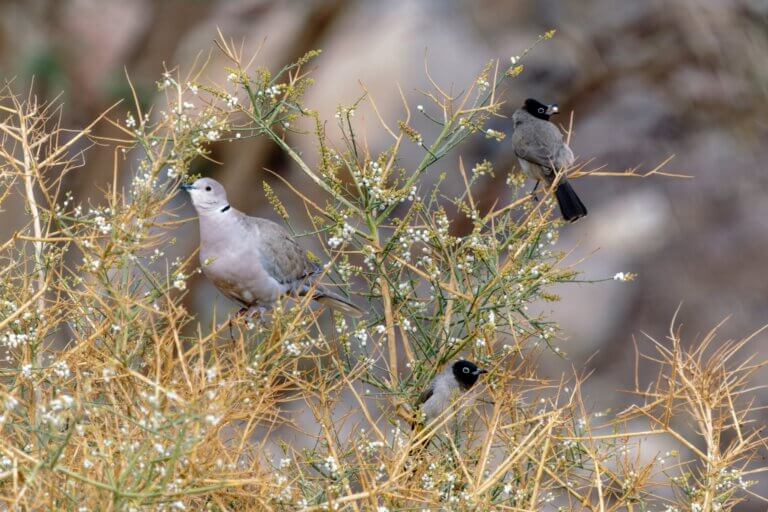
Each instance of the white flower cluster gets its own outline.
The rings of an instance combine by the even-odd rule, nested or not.
[[[476,164],[471,170],[474,175],[478,177],[483,176],[492,172],[493,168],[489,161],[485,160]]]
[[[335,112],[335,118],[339,119],[343,117],[354,117],[355,113],[355,108],[350,108],[340,107],[337,110],[336,114]]]
[[[158,82],[157,85],[159,90],[163,90],[171,86],[178,86],[178,82],[174,79],[170,72],[167,71],[162,74],[162,81]]]
[[[140,165],[139,169],[132,179],[132,191],[135,197],[141,195],[155,188],[157,181],[156,177],[145,160]]]
[[[41,419],[46,422],[54,428],[59,429],[63,428],[66,425],[68,418],[66,411],[70,409],[74,404],[74,398],[67,394],[61,394],[56,398],[52,399],[49,403],[47,407],[44,406],[40,408],[41,415]]]
[[[441,209],[436,215],[435,219],[436,227],[436,234],[441,240],[445,240],[448,237],[450,228],[450,222],[445,211]]]
[[[490,310],[487,315],[486,326],[487,328],[491,329],[495,329],[496,325],[496,315],[494,310]]]
[[[497,141],[502,141],[506,136],[507,135],[503,132],[491,129],[486,129],[485,134],[486,138],[491,139],[493,139]]]
[[[0,336],[0,344],[9,348],[14,349],[29,342],[31,338],[34,339],[34,337],[31,332],[29,333],[16,333],[9,331],[4,334]]]
[[[179,272],[175,277],[173,283],[173,287],[183,292],[186,288],[186,281],[187,276],[181,272]]]
[[[422,482],[421,485],[422,489],[429,491],[430,490],[434,489],[435,484],[433,479],[431,475],[428,473],[424,473],[421,478]]]
[[[506,483],[503,488],[503,493],[508,496],[512,497],[516,504],[521,504],[527,499],[528,495],[527,490],[520,488],[516,490],[513,495],[512,492],[514,489],[513,485],[509,483]]]
[[[4,406],[6,411],[12,411],[18,406],[19,402],[16,398],[10,395],[8,395],[5,400],[4,402]]]
[[[329,472],[334,478],[338,476],[338,472],[340,468],[339,464],[333,456],[329,455],[325,460],[323,465]]]
[[[219,139],[221,135],[220,124],[216,116],[212,116],[202,123],[201,128],[204,134],[205,139],[209,141],[215,141]]]
[[[613,280],[625,282],[629,280],[630,280],[631,274],[629,273],[622,272],[618,272],[613,276]]]
[[[289,355],[294,356],[299,356],[301,353],[301,349],[299,345],[289,340],[285,340],[284,345],[285,349]]]
[[[284,84],[276,84],[269,87],[263,91],[258,91],[256,96],[266,96],[273,100],[281,95],[282,91],[285,89],[286,85]]]
[[[746,489],[754,484],[756,482],[750,481],[744,481],[742,472],[737,469],[731,469],[730,471],[726,469],[721,469],[718,475],[716,489],[720,494],[737,487],[742,489]]]
[[[474,270],[475,257],[470,254],[463,257],[460,262],[456,264],[456,269],[459,271],[463,271],[468,274],[472,274]]]
[[[344,222],[343,226],[339,229],[337,229],[336,234],[332,237],[328,239],[328,246],[333,249],[337,249],[346,242],[350,241],[353,236],[355,231],[353,227],[348,224],[349,223]]]
[[[354,331],[353,336],[357,338],[359,341],[361,347],[365,347],[369,336],[367,331],[366,331],[364,327],[361,327]]]
[[[86,256],[83,259],[83,265],[89,270],[93,272],[98,271],[101,266],[101,262],[99,259]]]
[[[363,260],[365,264],[369,271],[374,271],[375,269],[376,255],[376,251],[374,247],[370,245],[366,245],[362,247],[362,252],[364,256]]]
[[[399,246],[401,257],[407,262],[411,262],[411,246],[415,243],[426,243],[430,241],[430,232],[426,229],[416,229],[411,226],[399,235],[397,242]]]
[[[388,188],[383,173],[384,170],[377,161],[371,161],[363,168],[362,173],[355,169],[351,172],[356,180],[366,191],[369,197],[370,203],[374,208],[374,211],[384,211],[392,205],[408,201],[412,202],[418,198],[417,193],[417,187],[414,185],[406,190],[392,190]]]
[[[359,446],[360,450],[370,456],[374,454],[386,445],[381,441],[362,441]]]
[[[415,332],[417,327],[413,324],[412,324],[411,320],[407,318],[403,318],[401,321],[401,325],[403,330],[407,332]]]
[[[380,200],[381,198],[383,187],[383,170],[380,164],[373,160],[364,170],[362,176],[355,169],[353,172],[355,176],[366,189],[374,201]]]
[[[67,361],[58,361],[52,365],[52,369],[54,374],[61,379],[66,379],[71,376],[71,372],[66,362]]]
[[[101,215],[96,215],[93,219],[97,226],[99,230],[102,234],[109,234],[112,230],[112,226],[107,222],[106,218]]]
[[[110,208],[106,207],[106,208],[91,208],[84,217],[85,220],[94,224],[99,232],[104,235],[110,234],[113,230],[112,224],[110,224],[109,219],[115,212]],[[75,216],[80,217],[82,214],[82,208],[76,208],[74,212]],[[64,202],[64,207],[69,204],[69,200]]]

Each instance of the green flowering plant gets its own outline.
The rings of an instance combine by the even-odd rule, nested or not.
[[[116,106],[83,130],[67,131],[56,122],[59,105],[21,97],[6,86],[0,98],[0,208],[17,197],[25,204],[25,224],[0,244],[0,498],[9,509],[104,510],[542,510],[547,508],[603,510],[733,510],[760,469],[752,465],[765,443],[760,430],[748,426],[757,408],[743,396],[759,363],[729,363],[747,341],[714,347],[715,330],[692,349],[685,349],[674,331],[668,343],[652,341],[660,377],[648,387],[639,385],[621,413],[590,410],[581,398],[582,374],[554,381],[540,377],[536,364],[543,357],[565,357],[563,335],[552,318],[531,312],[535,303],[558,300],[551,287],[578,278],[555,247],[560,227],[550,199],[532,200],[518,175],[509,174],[509,203],[481,209],[475,194],[485,178],[507,171],[482,158],[467,169],[458,153],[463,142],[478,137],[503,143],[505,133],[486,127],[490,118],[500,115],[505,84],[520,75],[528,49],[506,67],[490,61],[460,96],[450,96],[435,81],[414,113],[405,99],[397,120],[387,122],[369,93],[337,110],[334,121],[342,143],[332,146],[324,119],[305,102],[315,51],[273,73],[221,35],[216,45],[228,62],[224,86],[210,82],[204,65],[183,77],[179,70],[167,70],[156,84],[165,97],[153,107],[114,115]],[[179,183],[195,179],[194,163],[211,159],[211,144],[224,141],[242,145],[255,138],[268,138],[318,189],[311,195],[284,181],[309,214],[298,220],[266,181],[263,193],[277,214],[297,235],[316,236],[323,245],[324,280],[356,298],[367,314],[357,321],[310,307],[309,299],[284,300],[264,319],[230,319],[227,312],[216,312],[210,325],[202,325],[184,306],[188,278],[200,270],[194,254],[168,261],[181,222],[173,204]],[[439,369],[460,356],[480,362],[491,373],[437,422],[412,431],[416,398]],[[63,179],[89,157],[85,141],[114,146],[113,182],[92,202],[66,193]],[[369,107],[391,141],[388,147],[371,149],[359,135],[354,112]],[[645,437],[663,436],[680,447],[648,460],[637,456]],[[296,137],[311,137],[317,149],[315,165],[293,145]],[[415,130],[414,114],[435,125],[437,136]],[[403,155],[408,144],[421,153],[415,164]],[[448,181],[464,184],[460,194],[446,195]],[[683,429],[673,418],[688,418],[695,428]],[[638,418],[649,423],[648,429],[635,430]],[[580,166],[573,175],[596,174]],[[617,281],[636,277],[622,272]]]

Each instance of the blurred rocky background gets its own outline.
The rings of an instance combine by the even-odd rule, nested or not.
[[[557,28],[555,39],[538,47],[525,61],[525,72],[506,93],[508,115],[526,96],[560,104],[561,111],[575,115],[572,146],[580,159],[616,172],[635,166],[647,171],[674,154],[664,170],[691,175],[693,179],[587,177],[574,184],[590,209],[589,218],[562,230],[561,248],[576,248],[568,261],[579,263],[584,279],[603,279],[621,271],[639,274],[637,281],[565,286],[558,290],[564,299],[551,311],[570,338],[563,346],[571,360],[547,362],[553,375],[571,366],[595,370],[586,391],[599,406],[620,408],[627,397],[608,391],[633,385],[634,360],[633,335],[641,342],[644,332],[663,339],[676,309],[687,340],[694,339],[730,314],[722,337],[749,335],[768,321],[768,146],[768,0],[647,0],[643,1],[587,0],[564,2],[551,0],[304,0],[6,0],[0,3],[0,72],[20,90],[29,88],[49,99],[63,91],[65,126],[81,127],[120,98],[129,98],[126,71],[146,105],[158,99],[156,84],[165,66],[189,69],[195,59],[207,59],[217,29],[251,49],[263,46],[258,61],[274,69],[317,47],[323,49],[314,74],[317,82],[306,102],[331,121],[337,105],[354,103],[366,85],[388,123],[403,118],[398,83],[412,106],[427,102],[416,90],[429,87],[424,72],[425,55],[435,81],[459,93],[490,58],[506,63],[548,29]],[[286,201],[291,195],[262,169],[269,168],[292,180],[301,180],[300,172],[266,141],[215,145],[213,157],[225,165],[206,164],[201,170],[222,180],[230,190],[231,202],[248,213],[275,216],[262,195],[261,181],[268,180]],[[113,153],[109,148],[92,147],[85,167],[70,176],[68,186],[79,199],[91,196],[112,182]],[[498,180],[489,179],[481,201],[491,205],[505,189],[498,185],[515,165],[506,146],[478,137],[460,152],[468,164],[485,156],[494,162]],[[214,297],[222,309],[231,307],[204,280],[193,282],[190,306],[206,316]],[[369,110],[358,117],[372,152],[390,143]],[[197,226],[188,225],[173,250],[183,256],[197,247]],[[439,165],[460,185],[456,157]],[[293,142],[310,154],[315,148],[311,139],[298,137]],[[496,119],[493,128],[509,132],[508,119]],[[211,69],[221,69],[220,55],[213,50]],[[764,337],[751,346],[768,356]],[[179,200],[182,215],[192,215],[190,207]]]

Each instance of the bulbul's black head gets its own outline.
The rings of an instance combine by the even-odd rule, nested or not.
[[[559,113],[559,109],[557,104],[546,105],[534,99],[530,98],[525,100],[523,107],[528,113],[537,118],[544,120],[549,120],[551,115]]]
[[[472,387],[476,382],[481,374],[486,373],[488,371],[478,368],[474,363],[464,360],[457,360],[452,366],[453,375],[462,387],[466,390]]]

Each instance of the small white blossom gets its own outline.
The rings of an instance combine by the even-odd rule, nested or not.
[[[71,373],[69,367],[65,361],[58,361],[52,365],[53,373],[60,378],[65,379],[70,377]]]
[[[176,277],[173,283],[174,288],[179,289],[177,290],[184,291],[186,288],[186,283],[185,281],[186,277],[183,273],[179,273]]]

